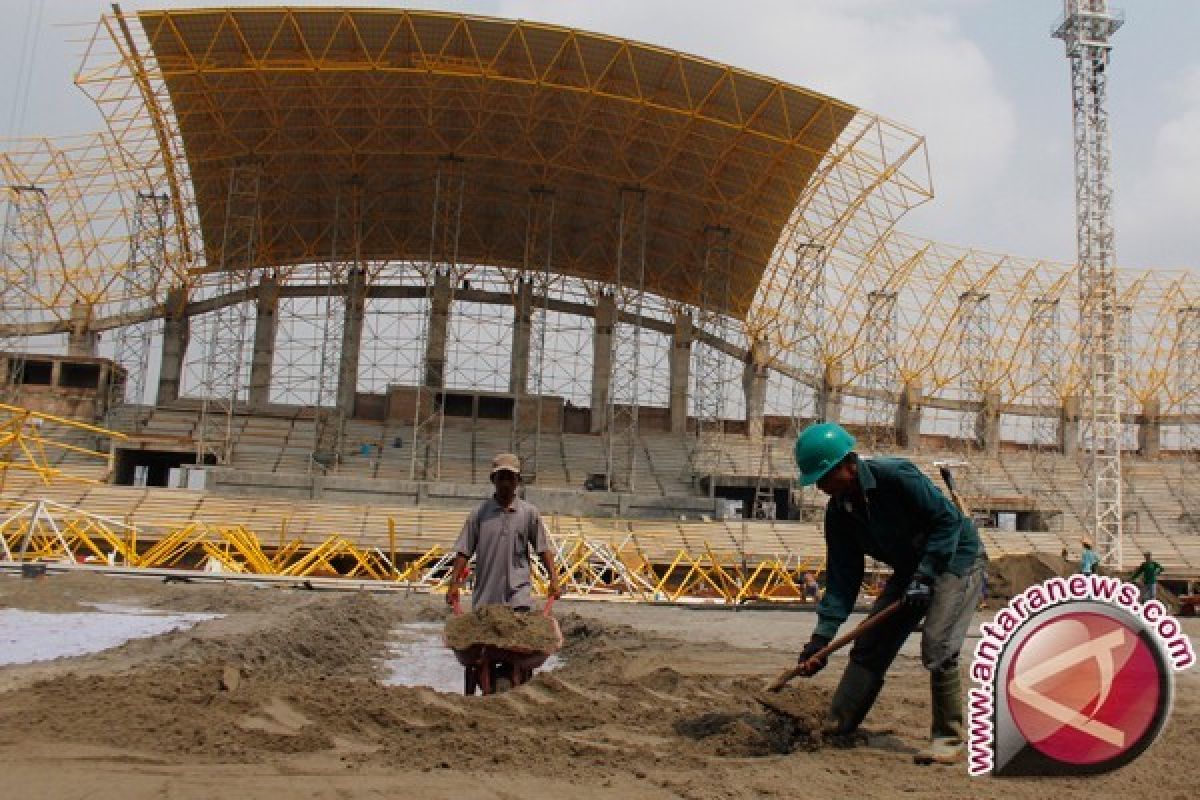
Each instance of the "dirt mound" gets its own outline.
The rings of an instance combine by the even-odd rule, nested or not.
[[[557,651],[562,644],[560,634],[552,619],[540,614],[519,613],[501,605],[489,605],[471,612],[451,617],[446,624],[445,635],[448,646],[457,650],[466,648],[476,644],[484,644],[514,650],[545,653]]]
[[[989,561],[987,581],[987,598],[990,604],[1005,604],[1013,597],[1031,586],[1041,583],[1053,577],[1071,574],[1075,571],[1073,566],[1059,556],[1037,553],[1003,556]]]

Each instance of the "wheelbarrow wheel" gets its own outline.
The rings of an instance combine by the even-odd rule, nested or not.
[[[464,694],[472,697],[480,686],[480,681],[479,668],[473,665],[464,667]]]

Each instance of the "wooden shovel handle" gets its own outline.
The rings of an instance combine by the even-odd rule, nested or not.
[[[781,690],[784,686],[794,678],[806,674],[808,665],[812,662],[824,660],[830,655],[877,626],[898,611],[902,605],[902,600],[897,600],[878,612],[868,617],[853,630],[835,639],[815,653],[807,660],[785,671],[778,676],[768,685],[767,690],[773,692]]]

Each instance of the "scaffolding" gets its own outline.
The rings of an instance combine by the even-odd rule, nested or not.
[[[647,192],[643,189],[626,187],[621,190],[617,224],[616,261],[613,287],[615,310],[609,361],[611,368],[604,412],[606,418],[604,441],[608,490],[633,493],[637,488],[637,458],[641,445],[638,436],[639,408],[641,401],[641,340],[643,332],[643,308],[645,292],[647,218]]]
[[[17,402],[25,371],[26,342],[20,330],[29,320],[29,313],[37,295],[37,284],[45,238],[49,235],[46,202],[46,191],[38,186],[9,185],[5,192],[6,204],[0,250],[3,259],[0,310],[0,322],[6,333],[0,344],[0,350],[7,361],[0,401],[12,404]]]
[[[122,290],[118,314],[128,319],[135,316],[147,296],[155,296],[160,278],[166,273],[167,251],[166,237],[170,206],[169,196],[141,189],[136,195],[130,240],[129,265],[120,275]],[[147,401],[147,380],[152,339],[156,331],[154,320],[125,323],[116,329],[113,346],[113,361],[127,373],[124,385],[116,380],[110,382],[106,425],[112,427],[120,404],[144,405]],[[144,421],[141,414],[135,414],[128,422],[134,432],[139,431]]]
[[[1200,461],[1200,306],[1184,306],[1177,311],[1178,338],[1177,351],[1177,375],[1180,419],[1178,440],[1179,484],[1183,496],[1190,499],[1192,509],[1200,509],[1200,489],[1196,485],[1196,469]],[[1200,532],[1200,513],[1192,513],[1191,523],[1193,530]]]
[[[960,437],[968,454],[975,448],[982,449],[985,443],[986,435],[984,429],[985,404],[990,376],[992,328],[990,297],[987,293],[972,289],[962,293],[959,297],[959,349],[963,368],[959,385],[960,398],[964,403],[960,420]],[[980,409],[978,414],[967,413],[967,409],[976,406]]]
[[[547,339],[550,335],[550,298],[553,279],[555,192],[537,185],[529,190],[524,261],[521,278],[516,282],[513,303],[517,319],[514,332],[513,360],[509,390],[513,395],[513,405],[510,450],[520,458],[525,482],[536,482],[542,460],[543,413],[545,408],[547,355]]]
[[[256,163],[237,163],[229,168],[228,192],[220,255],[220,266],[215,276],[215,297],[220,305],[208,318],[208,340],[202,363],[201,408],[196,437],[197,464],[229,464],[234,443],[233,420],[235,408],[245,400],[248,365],[245,358],[247,332],[250,316],[250,299],[256,283],[259,232],[261,165]]]
[[[1053,35],[1063,40],[1071,67],[1080,309],[1080,353],[1083,365],[1083,423],[1082,440],[1087,458],[1088,483],[1091,493],[1091,531],[1103,563],[1117,570],[1124,568],[1121,453],[1123,436],[1119,336],[1116,304],[1117,288],[1112,222],[1111,151],[1107,108],[1107,72],[1111,51],[1110,37],[1123,25],[1123,17],[1109,9],[1107,0],[1064,0],[1064,16]]]
[[[1062,400],[1060,389],[1063,370],[1061,360],[1062,352],[1058,297],[1041,296],[1033,299],[1031,306],[1030,329],[1031,388],[1029,394],[1029,401],[1042,411],[1033,417],[1030,443],[1034,471],[1043,475],[1053,469],[1049,455],[1058,451],[1060,425],[1057,418]]]
[[[714,344],[729,341],[729,318],[721,311],[723,299],[728,295],[728,261],[730,257],[729,228],[710,226],[705,231],[704,261],[701,267],[699,305],[689,311],[693,335],[690,373],[694,376],[689,387],[694,428],[684,431],[689,477],[694,486],[703,478],[708,476],[710,497],[715,488],[713,476],[720,471],[720,461],[724,452],[724,431],[728,400],[733,382],[730,362]]]
[[[867,308],[863,336],[863,356],[866,362],[861,377],[865,394],[865,420],[869,448],[873,452],[891,449],[896,445],[894,415],[898,373],[895,360],[897,328],[897,292],[877,288],[867,293]]]
[[[435,480],[440,479],[445,418],[444,391],[446,387],[446,367],[447,337],[456,288],[465,273],[459,262],[459,247],[463,226],[462,216],[466,182],[463,159],[451,155],[439,158],[433,184],[428,262],[424,273],[428,315],[422,318],[420,341],[425,345],[424,367],[416,391],[413,406],[412,448],[409,480]]]

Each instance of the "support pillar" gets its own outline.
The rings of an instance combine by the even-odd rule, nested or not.
[[[359,267],[348,271],[342,344],[338,369],[337,398],[337,409],[344,418],[353,417],[355,412],[357,383],[365,309],[366,289],[366,272]]]
[[[984,452],[990,455],[998,455],[1000,440],[1000,405],[1001,399],[999,393],[992,391],[988,391],[983,394],[982,405],[976,418],[975,429],[976,445]]]
[[[520,279],[514,298],[514,325],[511,354],[509,393],[523,395],[527,394],[528,388],[532,326],[532,283],[526,279]]]
[[[1073,457],[1078,454],[1081,416],[1081,401],[1077,395],[1064,398],[1060,413],[1059,438],[1059,450],[1065,456]]]
[[[909,381],[905,383],[902,389],[900,399],[896,406],[895,421],[895,430],[897,442],[901,448],[913,450],[918,449],[920,442],[920,435],[923,401],[923,389],[919,383]]]
[[[599,297],[595,309],[595,332],[593,338],[593,358],[590,432],[601,433],[607,428],[607,411],[608,396],[612,374],[612,340],[614,335],[617,313],[615,296],[606,292]]]
[[[96,331],[90,329],[91,320],[89,307],[82,303],[73,303],[70,312],[67,352],[68,356],[96,357],[98,353],[97,345],[98,335]]]
[[[279,286],[277,279],[270,276],[263,276],[260,281],[257,292],[256,313],[248,399],[251,408],[261,410],[268,405],[275,344],[278,326]]]
[[[842,406],[842,394],[843,374],[840,365],[836,363],[830,363],[825,365],[817,398],[817,410],[819,417],[817,421],[822,422],[840,422]]]
[[[448,329],[451,306],[450,279],[448,275],[440,272],[435,277],[431,301],[425,359],[425,386],[439,389],[444,387],[447,350]]]
[[[1139,455],[1145,458],[1157,459],[1161,451],[1161,429],[1160,406],[1158,397],[1149,397],[1143,403],[1138,432],[1138,443]]]
[[[187,300],[186,290],[179,288],[168,290],[166,295],[163,331],[163,340],[156,402],[160,405],[171,403],[179,399],[186,352],[190,337],[190,322],[185,313]]]
[[[743,373],[743,384],[746,406],[746,429],[749,436],[757,438],[762,436],[765,410],[769,358],[766,340],[755,338],[748,351]]]
[[[670,432],[684,434],[687,428],[691,356],[694,337],[693,321],[690,313],[676,310],[674,321],[674,332],[669,367],[669,400]]]

